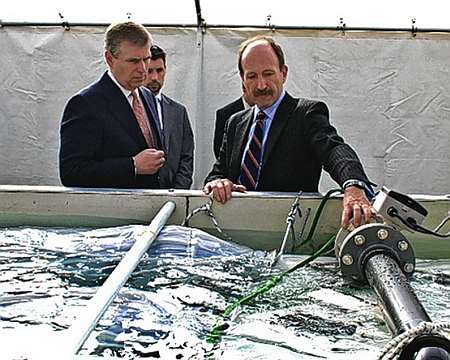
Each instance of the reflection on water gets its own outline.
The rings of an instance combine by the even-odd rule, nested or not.
[[[320,263],[296,272],[251,304],[241,308],[230,321],[220,344],[212,345],[205,341],[210,330],[225,307],[281,271],[269,267],[271,257],[267,253],[254,251],[219,240],[199,230],[170,226],[165,228],[97,326],[80,353],[127,358],[143,357],[166,359],[341,359],[374,357],[390,338],[370,290],[352,288],[341,279],[333,264]],[[59,341],[93,295],[137,238],[146,234],[142,225],[98,230],[20,228],[0,230],[0,341],[2,352],[11,358],[24,359],[38,352],[57,351]],[[420,262],[412,285],[431,317],[443,321],[450,321],[450,260]]]

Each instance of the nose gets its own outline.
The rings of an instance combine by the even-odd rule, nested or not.
[[[143,60],[139,61],[139,62],[137,66],[137,68],[139,72],[143,72],[146,73],[147,71],[147,65],[145,61]]]
[[[258,77],[257,81],[256,86],[258,90],[262,90],[266,89],[267,85],[266,81],[265,80],[263,77]]]
[[[148,73],[148,77],[150,80],[154,80],[158,78],[157,77],[156,71],[149,71]]]

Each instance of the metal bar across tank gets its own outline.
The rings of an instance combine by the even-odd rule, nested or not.
[[[68,340],[70,345],[65,348],[70,355],[76,355],[79,350],[94,328],[99,320],[118,292],[128,279],[141,259],[157,236],[175,209],[175,202],[168,201],[163,206],[147,228],[148,238],[137,240],[104,283],[98,290],[84,310],[83,315],[76,319],[75,323],[71,327]]]

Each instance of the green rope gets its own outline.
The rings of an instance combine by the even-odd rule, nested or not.
[[[297,264],[282,273],[271,278],[258,288],[247,295],[239,299],[225,308],[224,312],[217,320],[207,338],[207,342],[212,343],[218,343],[220,340],[224,332],[228,327],[224,320],[229,317],[236,308],[248,303],[259,295],[267,292],[279,283],[280,283],[285,276],[300,268],[304,267],[323,254],[329,251],[333,246],[336,236],[337,235],[332,235],[325,244],[311,255]],[[327,192],[318,207],[309,232],[305,240],[299,244],[299,247],[304,245],[310,242],[312,238],[323,210],[325,204],[334,193],[342,193],[342,190],[338,189],[334,189]]]
[[[271,278],[261,286],[249,294],[239,299],[225,308],[224,312],[218,319],[207,337],[207,342],[212,343],[217,343],[220,341],[221,337],[228,326],[222,321],[230,316],[233,311],[240,306],[248,303],[259,295],[267,292],[279,283],[285,276],[298,269],[307,265],[325,252],[329,251],[333,244],[335,239],[335,235],[328,239],[328,241],[318,250],[314,253],[291,268],[284,272]]]

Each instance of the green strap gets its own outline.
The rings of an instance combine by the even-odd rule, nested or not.
[[[259,295],[267,292],[279,283],[285,276],[298,269],[307,265],[321,255],[329,250],[332,246],[335,239],[335,235],[328,239],[328,241],[318,250],[314,253],[291,268],[278,275],[271,278],[258,288],[249,294],[239,299],[225,308],[224,312],[218,319],[207,337],[207,342],[214,343],[220,342],[221,337],[228,326],[226,324],[224,320],[230,316],[234,310],[240,306],[248,303]]]
[[[282,281],[283,278],[294,271],[307,265],[317,258],[331,249],[335,241],[336,235],[334,235],[320,248],[308,257],[284,272],[271,278],[258,288],[226,307],[222,315],[218,318],[209,334],[207,338],[207,342],[214,343],[220,342],[221,337],[228,326],[224,320],[230,316],[234,310],[240,306],[248,303],[259,295],[265,293]],[[343,191],[339,189],[334,189],[329,191],[328,191],[320,203],[307,237],[299,246],[305,245],[311,241],[325,204],[333,194]]]

